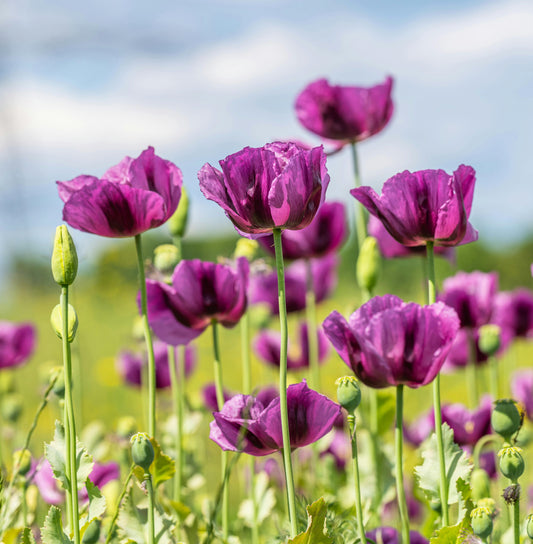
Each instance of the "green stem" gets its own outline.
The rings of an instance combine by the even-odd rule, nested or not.
[[[402,544],[410,544],[410,527],[405,493],[403,471],[403,384],[396,386],[396,412],[395,435],[395,452],[396,474],[396,485],[398,505],[400,516],[402,540]]]
[[[310,383],[313,390],[318,390],[320,383],[320,375],[318,351],[317,316],[316,315],[316,301],[312,271],[312,264],[310,259],[306,259],[306,318],[308,334],[309,372]]]
[[[355,223],[358,243],[359,251],[367,235],[365,211],[364,207],[356,200],[356,212]],[[357,154],[356,143],[351,141],[352,158],[354,175],[354,184],[356,188],[361,187],[361,182],[359,170],[359,163]]]
[[[296,506],[292,465],[288,415],[287,400],[287,365],[288,333],[285,286],[284,268],[280,228],[273,228],[273,235],[275,248],[276,264],[278,284],[278,298],[280,322],[281,341],[280,352],[280,377],[279,381],[280,399],[280,406],[283,446],[283,455],[285,471],[289,517],[291,528],[291,537],[294,538],[297,533],[297,529]]]
[[[224,402],[222,371],[218,330],[218,323],[212,320],[212,334],[214,358],[214,369],[215,385],[218,410],[222,410]],[[222,530],[224,540],[227,540],[229,533],[229,486],[226,481],[225,477],[228,465],[228,452],[221,450],[221,472],[223,480],[222,511]]]
[[[353,467],[354,479],[356,516],[360,541],[363,544],[367,543],[364,526],[360,484],[360,478],[358,462],[358,457],[356,433],[356,420],[354,415],[350,414],[347,417],[349,428],[351,443],[352,463]]]
[[[74,524],[73,511],[72,497],[70,485],[65,491],[65,499],[67,514],[68,525],[72,528]],[[70,441],[69,422],[68,424],[69,419],[67,411],[67,404],[63,398],[63,423],[65,430],[65,446],[66,452],[70,451]],[[67,454],[65,457],[65,468],[66,474],[70,482],[71,469],[70,462],[70,456]]]
[[[66,441],[66,448],[65,457],[67,461],[67,471],[70,481],[70,490],[72,505],[72,524],[71,529],[73,532],[75,544],[80,544],[79,519],[76,450],[77,449],[76,438],[76,430],[74,412],[72,388],[72,368],[70,346],[68,338],[68,286],[62,286],[61,290],[60,301],[62,313],[62,339],[64,371],[65,391],[65,403],[67,418],[67,428],[64,436],[70,437]]]
[[[117,501],[114,514],[110,524],[107,536],[104,544],[109,544],[113,537],[114,529],[120,511],[120,507],[128,488],[129,483],[132,478],[135,465],[132,465],[129,472],[128,476],[123,486],[122,491]]]
[[[446,470],[443,441],[442,430],[441,398],[440,393],[440,372],[433,382],[433,399],[434,407],[435,429],[439,462],[440,482],[440,495],[442,515],[442,526],[449,526],[448,505],[448,484]],[[427,241],[426,246],[426,257],[427,267],[428,303],[433,304],[436,300],[436,287],[434,261],[434,241]]]
[[[139,233],[135,238],[136,251],[141,295],[141,314],[147,351],[148,357],[148,433],[151,437],[156,438],[156,381],[155,362],[152,337],[148,321],[146,285],[142,247],[141,235]]]
[[[148,544],[155,544],[155,507],[154,492],[152,482],[152,478],[150,473],[146,472],[144,476],[144,480],[148,494],[149,503],[148,510],[148,528],[149,532],[148,537]]]
[[[520,544],[520,500],[515,500],[513,507],[513,524],[514,544]],[[517,481],[513,482],[518,485]]]
[[[180,351],[180,356],[176,364],[176,347],[168,345],[168,362],[169,366],[174,413],[176,418],[175,455],[176,472],[174,477],[173,498],[176,502],[181,502],[182,476],[183,469],[182,448],[183,420],[182,399],[183,395],[182,386],[184,372],[177,368],[185,357],[185,346]]]

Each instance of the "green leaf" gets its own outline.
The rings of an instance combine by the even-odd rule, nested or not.
[[[255,476],[254,495],[257,511],[254,516],[254,501],[250,498],[243,500],[239,508],[238,517],[241,518],[248,527],[253,527],[255,523],[259,524],[269,517],[276,503],[275,493],[273,489],[268,487],[269,479],[265,472],[261,472]]]
[[[327,511],[327,506],[322,496],[321,498],[316,501],[307,507],[308,517],[308,526],[306,531],[298,535],[294,538],[290,540],[288,544],[333,544],[333,540],[325,531],[325,523]]]
[[[473,467],[465,452],[453,440],[453,432],[447,424],[443,423],[442,427],[443,443],[446,473],[448,488],[448,504],[454,504],[458,502],[460,498],[456,486],[459,478],[467,482]],[[418,479],[419,486],[423,489],[429,501],[438,501],[440,498],[440,468],[436,435],[434,432],[429,439],[423,444],[421,454],[423,459],[423,463],[415,468],[415,473]]]
[[[35,544],[35,540],[32,532],[30,528],[26,527],[25,527],[21,535],[20,539],[20,543],[23,544]]]
[[[171,500],[169,503],[177,515],[181,523],[181,527],[185,532],[187,536],[187,542],[190,544],[199,544],[200,542],[198,525],[198,518],[188,506],[181,502]]]
[[[41,537],[44,544],[73,544],[73,541],[63,532],[60,509],[52,505],[45,520],[43,528],[41,530]]]
[[[61,422],[56,421],[55,425],[54,440],[50,443],[45,445],[45,455],[51,466],[55,477],[64,489],[70,489],[69,480],[66,471],[66,467],[65,454],[66,450],[65,439],[65,429]],[[79,441],[77,441],[76,448],[76,461],[78,488],[81,488],[91,472],[94,464],[91,457]]]
[[[86,485],[89,501],[87,516],[84,516],[80,522],[80,529],[90,524],[93,520],[101,517],[105,511],[106,507],[106,500],[97,486],[91,482],[91,481],[88,477],[85,485]]]
[[[164,454],[158,442],[154,438],[150,438],[150,441],[154,449],[154,460],[149,468],[152,478],[154,489],[158,488],[158,485],[168,480],[174,476],[175,472],[175,462],[168,455]],[[134,473],[138,480],[142,482],[144,479],[144,471],[141,467],[137,466],[134,469]]]

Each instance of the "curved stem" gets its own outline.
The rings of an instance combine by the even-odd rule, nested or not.
[[[142,248],[141,236],[139,233],[135,238],[136,251],[141,295],[141,314],[147,351],[148,357],[148,434],[152,437],[156,438],[156,378],[154,354],[152,337],[148,321],[146,284]]]
[[[355,416],[350,413],[347,417],[349,428],[351,444],[352,461],[354,477],[355,498],[356,504],[355,503],[359,538],[362,544],[367,544],[364,525],[360,486],[360,479],[358,461],[358,457],[356,433],[356,423]]]
[[[483,447],[490,442],[499,443],[501,442],[501,438],[498,436],[493,434],[489,434],[480,438],[477,442],[474,448],[472,456],[474,461],[474,467],[480,467],[480,457]]]
[[[442,514],[442,526],[449,526],[448,505],[448,485],[446,471],[442,431],[441,397],[440,396],[440,372],[433,382],[433,399],[434,407],[435,429],[439,462],[440,482],[440,495]],[[426,246],[426,250],[428,297],[428,303],[433,304],[436,300],[436,289],[434,259],[434,241],[427,241]]]
[[[403,384],[396,386],[396,412],[395,435],[395,452],[396,474],[396,485],[398,505],[400,516],[402,540],[402,544],[409,544],[410,540],[410,533],[409,520],[405,493],[403,471]]]
[[[275,248],[276,264],[278,284],[278,298],[280,322],[281,341],[280,352],[280,377],[279,381],[281,421],[283,444],[283,454],[287,493],[287,498],[292,539],[296,536],[297,532],[296,506],[292,465],[287,400],[287,364],[288,332],[286,302],[284,268],[281,239],[281,228],[273,228],[273,235]]]
[[[70,346],[68,335],[68,286],[62,286],[61,291],[60,300],[62,315],[62,341],[64,370],[65,392],[65,408],[67,419],[66,423],[65,436],[67,436],[65,457],[66,461],[66,468],[70,481],[70,491],[72,506],[72,524],[71,529],[73,532],[75,544],[80,544],[78,496],[76,452],[77,447],[76,440],[76,430],[74,412],[72,388],[72,368]]]

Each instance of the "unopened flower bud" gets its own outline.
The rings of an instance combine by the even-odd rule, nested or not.
[[[242,257],[246,257],[249,262],[253,260],[257,252],[259,245],[257,241],[246,238],[240,238],[237,242],[236,247],[234,253],[234,258]]]
[[[52,311],[51,316],[51,324],[57,336],[62,340],[63,334],[63,320],[62,309],[60,305],[56,305]],[[71,343],[74,339],[78,326],[78,320],[77,315],[73,306],[68,303],[68,342]]]
[[[6,420],[11,423],[16,423],[20,416],[22,412],[24,404],[22,397],[16,393],[10,393],[3,398],[1,404],[1,409],[2,417]]]
[[[533,539],[533,514],[530,514],[526,519],[526,531],[528,536],[532,541]]]
[[[488,538],[491,534],[493,529],[493,522],[491,513],[489,509],[485,507],[478,507],[473,509],[471,513],[471,523],[474,534],[484,540]]]
[[[78,266],[78,260],[75,246],[66,225],[59,225],[56,229],[53,251],[51,261],[52,274],[55,282],[62,286],[67,286],[72,284],[76,278]]]
[[[511,399],[502,399],[495,401],[491,416],[491,424],[494,431],[502,436],[507,442],[511,442],[511,437],[518,432],[522,424],[522,418],[516,402]]]
[[[171,236],[181,238],[184,236],[186,229],[188,220],[189,202],[187,191],[182,186],[180,200],[177,209],[167,222]]]
[[[481,468],[476,468],[472,471],[470,484],[472,491],[472,498],[477,502],[481,499],[486,497],[490,497],[490,480],[489,476],[485,470]]]
[[[479,339],[478,344],[480,351],[484,354],[489,356],[493,355],[497,352],[500,347],[501,343],[501,328],[497,325],[491,324],[487,324],[479,327]]]
[[[99,519],[94,519],[89,525],[85,531],[82,540],[82,544],[95,544],[99,541],[100,537],[101,527],[101,523]]]
[[[503,475],[514,482],[524,473],[525,465],[520,448],[513,446],[504,446],[498,453],[499,463],[500,469]]]
[[[172,272],[181,259],[180,251],[174,244],[163,244],[156,247],[154,251],[154,265],[156,269],[164,274],[168,274]]]
[[[21,449],[23,450],[18,450],[13,453],[13,466],[16,467],[18,466],[18,473],[23,476],[27,474],[31,468],[31,463],[32,459],[30,451],[27,449]]]
[[[117,425],[117,435],[121,438],[129,440],[137,431],[137,424],[135,418],[131,416],[124,416],[119,419]]]
[[[147,472],[154,459],[155,455],[154,449],[149,437],[146,433],[138,433],[131,437],[130,441],[132,445],[131,449],[133,462],[142,468]]]
[[[370,291],[375,287],[378,277],[381,258],[376,238],[368,236],[364,241],[360,249],[356,267],[356,272],[357,282],[360,287]]]
[[[337,390],[337,399],[340,405],[345,408],[349,415],[353,415],[355,411],[358,407],[361,401],[361,391],[357,379],[352,376],[345,376],[336,380]]]

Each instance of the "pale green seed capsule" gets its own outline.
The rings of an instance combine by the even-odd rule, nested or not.
[[[514,482],[524,473],[525,465],[520,448],[513,446],[504,446],[498,453],[500,470],[504,476]]]
[[[156,269],[164,274],[168,274],[172,272],[181,259],[180,251],[174,244],[163,244],[156,247],[154,251],[154,265]]]
[[[257,253],[259,246],[258,241],[245,238],[241,238],[237,241],[236,248],[234,254],[234,258],[242,257],[246,257],[250,261],[252,261]]]
[[[175,237],[182,238],[185,233],[188,221],[189,201],[187,192],[184,187],[182,187],[180,200],[177,208],[174,214],[170,218],[167,223],[170,231],[170,234]]]
[[[479,340],[478,344],[481,352],[487,355],[493,355],[497,352],[500,347],[501,343],[501,329],[499,326],[492,324],[487,324],[479,327]]]
[[[491,425],[494,431],[502,436],[507,442],[511,442],[512,436],[518,432],[522,425],[522,416],[516,402],[512,399],[500,399],[495,402],[491,415]]]
[[[533,539],[533,514],[531,514],[527,517],[526,522],[526,531],[528,536],[532,541]]]
[[[59,225],[56,229],[53,251],[51,261],[51,266],[53,277],[55,282],[62,286],[67,286],[72,284],[76,278],[78,267],[78,259],[75,246],[66,225]]]
[[[485,540],[491,535],[493,528],[493,522],[491,513],[489,509],[485,507],[478,507],[473,509],[471,513],[471,521],[472,527],[474,534]]]
[[[376,284],[378,279],[381,257],[376,238],[368,236],[364,241],[360,249],[356,267],[356,276],[358,285],[362,288],[372,291]]]
[[[357,379],[352,376],[346,376],[336,380],[337,390],[337,399],[340,405],[347,410],[349,415],[353,415],[361,401],[361,391]]]
[[[146,433],[136,433],[130,440],[132,446],[131,450],[133,462],[142,468],[147,472],[154,459],[155,455],[154,449],[149,437]]]
[[[485,470],[481,468],[476,468],[472,471],[470,484],[472,491],[472,498],[476,501],[480,501],[480,500],[490,496],[490,480],[489,476]]]
[[[60,305],[56,305],[52,311],[51,316],[51,324],[57,336],[62,340],[63,326],[63,321],[62,310]],[[70,344],[73,340],[76,334],[78,326],[78,320],[77,315],[73,306],[69,304],[68,307],[68,341]]]

